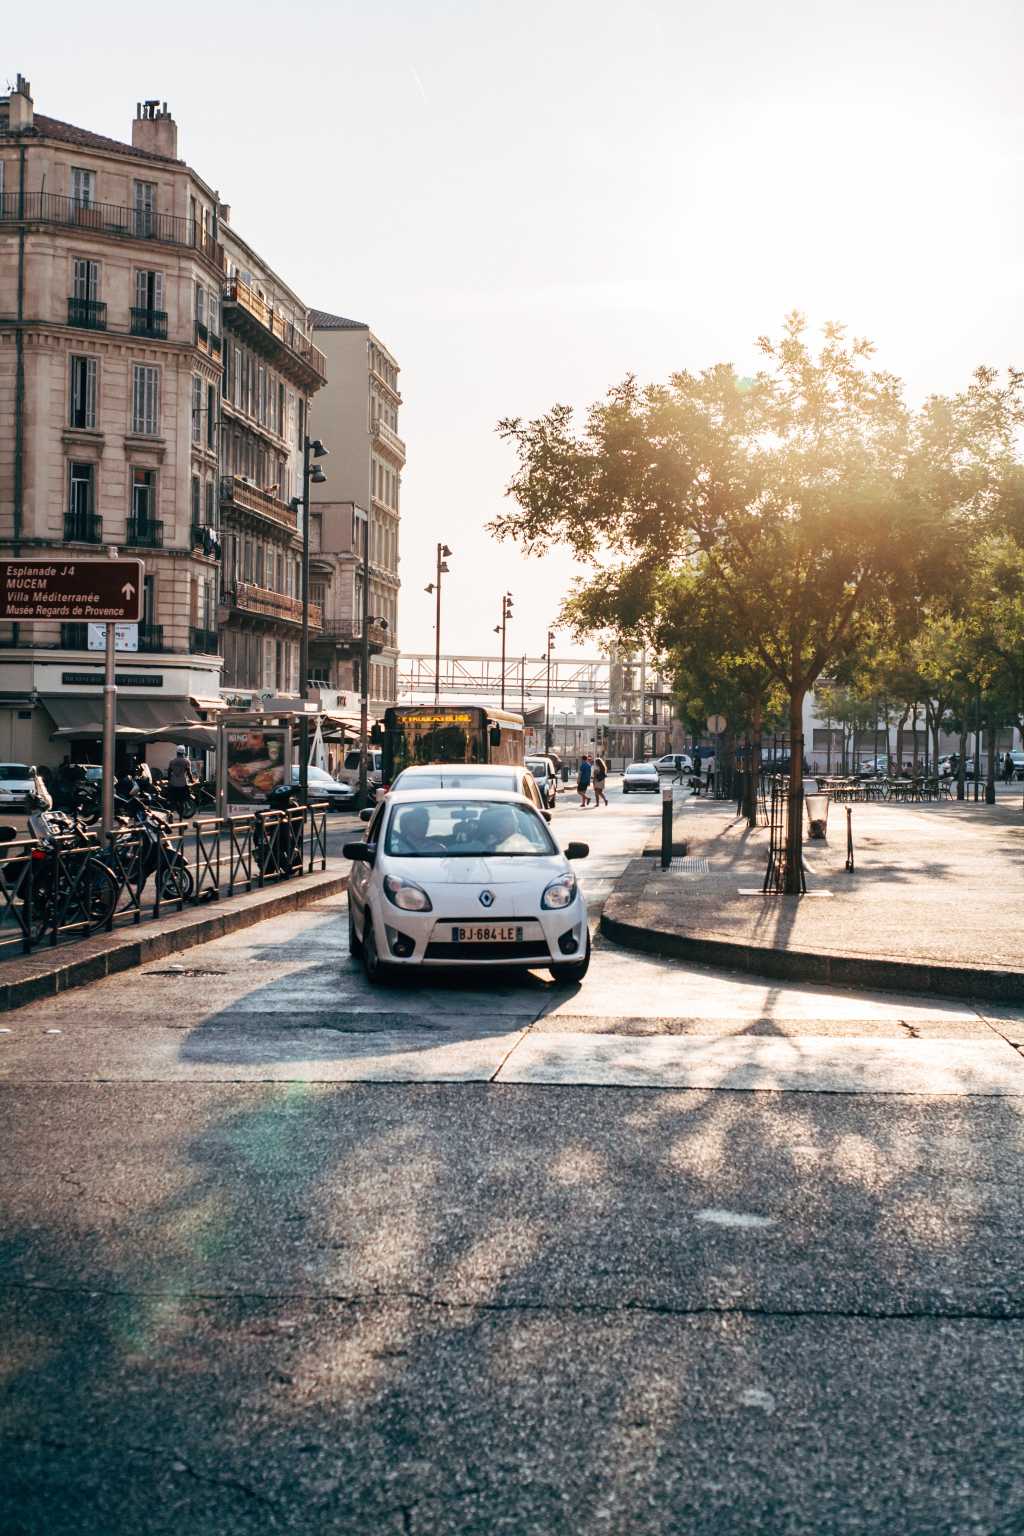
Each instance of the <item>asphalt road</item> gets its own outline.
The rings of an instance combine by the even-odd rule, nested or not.
[[[0,1043],[0,1528],[6,1536],[218,1536],[262,1532],[581,1536],[593,1533],[870,1533],[879,1536],[1006,1536],[1024,1530],[1022,1192],[1021,1016],[1010,1011],[776,986],[598,948],[582,987],[556,987],[543,973],[487,981],[448,974],[372,993],[347,955],[343,899],[8,1016]],[[595,909],[658,815],[656,802],[614,799],[610,811],[558,810],[559,833],[592,841],[584,880]]]

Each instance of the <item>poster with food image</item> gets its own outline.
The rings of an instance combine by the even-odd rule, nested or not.
[[[259,727],[225,731],[227,800],[230,805],[265,806],[272,790],[284,783],[287,759],[288,733],[286,727]]]

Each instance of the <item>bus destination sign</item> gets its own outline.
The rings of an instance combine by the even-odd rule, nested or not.
[[[0,618],[18,621],[49,620],[102,623],[119,622],[137,623],[141,617],[143,578],[143,562],[137,559],[22,559],[0,559]]]

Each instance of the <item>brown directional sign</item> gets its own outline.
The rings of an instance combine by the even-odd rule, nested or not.
[[[40,559],[0,559],[0,618],[11,620],[47,620],[107,622],[138,622],[141,616],[143,563],[140,559],[78,559],[71,557]]]

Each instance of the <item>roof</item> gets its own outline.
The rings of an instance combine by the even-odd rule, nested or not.
[[[85,129],[36,113],[34,117],[33,127],[40,135],[88,148],[98,149],[131,157],[170,164],[183,164],[180,160],[151,151],[143,150]]]
[[[369,324],[316,309],[309,310],[311,329],[316,330],[369,330]]]

